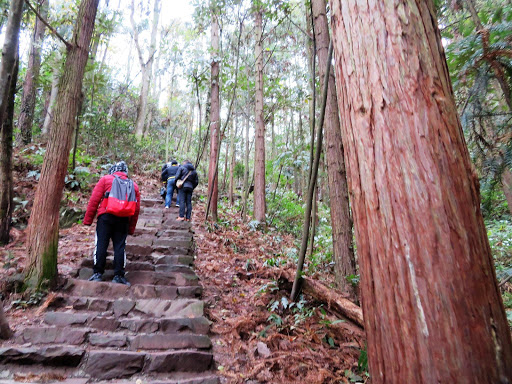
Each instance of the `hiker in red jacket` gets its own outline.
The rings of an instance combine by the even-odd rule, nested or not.
[[[126,263],[126,256],[125,252],[126,240],[128,234],[133,235],[135,231],[137,221],[140,209],[140,194],[139,189],[136,183],[129,180],[127,176],[128,170],[126,163],[124,161],[120,161],[110,168],[109,174],[102,177],[98,182],[94,188],[88,205],[83,224],[88,226],[92,224],[97,211],[98,215],[96,233],[94,257],[94,272],[89,281],[102,281],[102,276],[105,269],[107,250],[110,239],[112,239],[114,251],[114,269],[115,275],[112,282],[130,285],[124,275],[124,270]],[[115,182],[117,187],[122,183],[129,188],[133,187],[133,191],[130,191],[132,196],[134,191],[136,201],[134,205],[134,213],[128,217],[120,217],[113,213],[107,212],[108,197],[111,192],[114,179],[120,178]]]

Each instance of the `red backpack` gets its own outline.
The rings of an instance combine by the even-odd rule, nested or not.
[[[106,212],[121,217],[129,217],[135,215],[136,205],[136,197],[133,180],[127,179],[121,179],[118,175],[113,175],[114,177],[111,190],[108,194],[106,208]]]

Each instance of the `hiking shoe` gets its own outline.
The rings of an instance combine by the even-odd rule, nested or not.
[[[170,207],[169,206],[165,206],[165,209],[169,209]]]
[[[180,221],[185,221],[185,218],[181,217],[179,217],[175,220]]]
[[[101,282],[102,280],[102,274],[100,273],[95,273],[87,280],[92,281]]]
[[[191,220],[192,219],[189,218],[185,219],[185,221],[190,222]]]
[[[179,204],[176,204],[176,207],[179,207]]]
[[[125,284],[123,285],[131,286],[131,285],[124,276],[116,275],[115,275],[112,281],[114,283]]]

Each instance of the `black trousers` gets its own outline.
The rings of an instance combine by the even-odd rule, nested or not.
[[[180,204],[179,213],[179,217],[189,219],[191,218],[192,210],[192,196],[193,190],[189,189],[181,188],[179,190],[179,200]]]
[[[94,273],[104,273],[106,261],[107,251],[110,239],[112,240],[114,251],[114,265],[115,275],[124,276],[124,270],[126,262],[126,258],[125,249],[128,232],[129,219],[125,217],[118,217],[106,212],[98,217],[96,231],[96,245],[94,253]]]

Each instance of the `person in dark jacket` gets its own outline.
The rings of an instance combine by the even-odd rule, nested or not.
[[[114,269],[115,275],[112,282],[130,285],[124,276],[124,269],[126,262],[126,256],[125,252],[126,240],[128,234],[133,235],[135,230],[140,210],[140,193],[137,184],[133,182],[136,199],[136,206],[134,215],[130,217],[119,217],[106,212],[107,201],[106,197],[106,193],[111,191],[114,178],[117,176],[122,179],[128,179],[128,169],[125,161],[120,161],[110,168],[109,174],[102,177],[95,186],[88,204],[83,224],[88,226],[92,224],[96,213],[98,213],[96,232],[93,274],[89,281],[102,281],[102,276],[104,272],[106,261],[107,249],[111,238],[114,250]]]
[[[179,164],[176,160],[172,160],[171,162],[166,164],[162,169],[161,178],[162,182],[166,182],[166,186],[167,190],[165,200],[165,207],[166,209],[170,208],[172,199],[174,193],[175,187],[175,181],[176,181],[175,177],[177,172],[179,168]],[[177,190],[176,206],[179,206],[179,194]]]
[[[179,190],[180,207],[178,221],[191,221],[192,206],[192,202],[191,202],[193,190],[197,187],[198,183],[198,176],[196,171],[194,167],[191,162],[187,160],[180,166],[176,174],[175,178],[176,182],[179,180],[184,180],[183,186]]]

